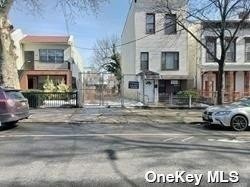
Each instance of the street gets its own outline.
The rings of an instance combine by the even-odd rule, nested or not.
[[[249,186],[250,163],[250,131],[242,132],[236,132],[229,129],[221,128],[208,128],[201,124],[103,124],[59,123],[19,123],[16,127],[4,129],[0,131],[0,142],[1,146],[0,155],[0,182],[1,186],[133,186],[173,186],[173,184],[151,184],[147,183],[144,177],[147,171],[153,171],[164,174],[173,173],[177,171],[185,171],[189,173],[205,174],[209,171],[223,171],[226,173],[233,171],[238,171],[240,178],[240,182],[236,184],[212,184],[216,186]],[[202,186],[212,186],[203,179]],[[194,184],[190,184],[184,183],[183,186],[194,186]]]

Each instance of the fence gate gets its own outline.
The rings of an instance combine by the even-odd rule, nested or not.
[[[83,85],[80,92],[80,95],[83,106],[121,106],[121,101],[120,84],[118,80],[116,78],[114,74],[108,73],[96,73],[89,72],[85,73],[81,73]]]

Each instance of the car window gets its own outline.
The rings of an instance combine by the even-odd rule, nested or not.
[[[240,101],[232,103],[233,105],[246,106],[250,106],[250,102],[245,100],[240,100]]]
[[[5,97],[3,93],[4,92],[0,92],[0,99],[1,101],[5,99]]]
[[[6,94],[7,95],[9,99],[20,100],[26,99],[25,98],[21,92],[17,91],[7,91]]]

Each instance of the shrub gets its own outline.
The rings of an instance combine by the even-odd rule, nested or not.
[[[53,80],[49,79],[49,76],[48,76],[43,86],[44,92],[55,92],[57,88],[56,87],[54,84]]]
[[[63,80],[60,82],[61,83],[56,86],[56,90],[57,92],[61,92],[65,93],[66,92],[70,92],[70,89],[68,85],[66,85],[64,80]]]
[[[188,90],[184,91],[181,91],[177,93],[177,97],[182,98],[189,98],[190,95],[192,98],[197,98],[198,97],[198,93],[196,91],[192,90]]]

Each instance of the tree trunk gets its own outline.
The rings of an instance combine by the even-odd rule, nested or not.
[[[12,1],[8,1],[5,10],[2,10],[1,14],[0,15],[0,85],[8,86],[9,87],[20,88],[18,74],[16,62],[17,57],[15,53],[15,48],[13,40],[11,38],[11,26],[8,20],[7,16],[10,8],[12,4]]]
[[[222,105],[223,103],[223,81],[224,69],[224,65],[223,63],[219,63],[218,79],[217,82],[217,103],[218,105]]]

